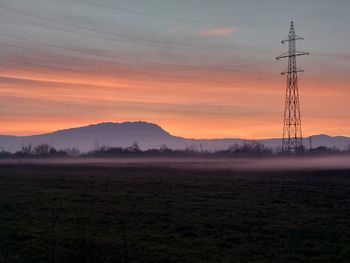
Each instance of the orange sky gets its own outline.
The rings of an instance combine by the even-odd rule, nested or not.
[[[219,5],[212,1],[202,0],[194,8],[170,1],[148,6],[142,1],[136,1],[134,5],[127,0],[120,2],[128,9],[146,10],[152,8],[149,12],[124,12],[120,10],[83,4],[78,1],[4,0],[0,14],[0,134],[19,135],[30,135],[103,122],[144,121],[156,123],[174,135],[197,138],[223,138],[228,137],[257,138],[281,137],[284,107],[285,77],[278,74],[285,69],[287,61],[277,61],[273,59],[288,49],[279,42],[288,34],[290,22],[285,19],[287,10],[297,16],[296,33],[304,37],[306,41],[298,41],[298,49],[312,52],[311,56],[298,59],[298,65],[307,72],[299,75],[303,134],[307,136],[321,133],[350,136],[350,92],[349,57],[347,44],[349,9],[340,5],[332,7],[312,4],[300,0],[298,4],[274,3],[275,11],[261,1],[253,0],[254,4],[270,14],[265,16],[256,13],[246,1],[227,1]],[[225,23],[219,21],[234,21],[238,23]],[[161,16],[151,14],[157,11]]]
[[[277,75],[262,76],[258,72],[249,74],[211,71],[202,73],[186,71],[184,80],[166,72],[158,71],[159,77],[149,77],[148,72],[139,73],[131,71],[121,77],[93,74],[61,72],[53,70],[29,68],[30,70],[9,69],[1,73],[1,103],[2,107],[1,126],[0,134],[27,135],[48,132],[60,129],[107,121],[119,122],[140,120],[157,123],[174,135],[197,138],[217,138],[232,137],[255,138],[277,137],[281,135],[284,89],[284,77]],[[344,83],[334,80],[317,81],[304,75],[300,82],[303,130],[305,135],[324,133],[332,135],[350,135],[350,128],[346,121],[349,117],[349,91]]]

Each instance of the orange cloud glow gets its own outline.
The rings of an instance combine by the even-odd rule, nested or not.
[[[238,29],[234,28],[219,28],[217,29],[216,29],[205,31],[200,32],[196,35],[207,37],[217,37],[230,35],[238,31]]]

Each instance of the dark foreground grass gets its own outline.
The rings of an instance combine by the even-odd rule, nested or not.
[[[72,165],[0,165],[0,262],[228,262],[350,262],[350,171],[245,172],[212,170],[208,171],[154,167],[95,167]]]

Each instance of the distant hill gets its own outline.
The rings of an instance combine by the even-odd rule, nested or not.
[[[114,123],[108,122],[76,128],[67,129],[45,134],[29,136],[0,136],[0,146],[7,151],[16,151],[20,149],[22,145],[30,143],[34,145],[45,143],[50,145],[58,149],[62,149],[75,147],[85,152],[92,150],[96,147],[104,145],[114,147],[127,147],[137,142],[142,149],[157,148],[165,144],[170,148],[177,149],[183,149],[187,147],[195,147],[199,150],[202,144],[202,150],[222,150],[236,143],[241,143],[245,140],[236,138],[220,139],[188,139],[171,135],[159,126],[155,124],[144,122],[134,122]],[[316,135],[312,137],[314,147],[320,146],[335,147],[342,149],[346,149],[350,144],[350,138],[341,136],[333,137],[325,135]],[[276,147],[281,145],[281,139],[265,139],[260,141],[265,145],[271,147]],[[308,145],[308,138],[305,138],[305,145]]]

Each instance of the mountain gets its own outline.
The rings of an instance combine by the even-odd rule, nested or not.
[[[18,150],[24,145],[29,144],[36,145],[46,143],[58,149],[62,149],[75,147],[84,152],[89,151],[99,146],[104,145],[114,147],[127,147],[137,142],[142,149],[157,148],[165,144],[170,148],[177,149],[183,149],[187,147],[194,147],[205,150],[222,150],[236,143],[242,143],[244,139],[188,139],[171,135],[159,126],[155,124],[144,122],[134,122],[114,123],[108,122],[76,128],[67,129],[45,134],[29,136],[0,136],[0,145],[4,150],[13,152]],[[313,147],[323,146],[332,147],[336,147],[342,149],[348,148],[350,144],[350,138],[341,136],[333,137],[325,135],[317,135],[312,137]],[[264,145],[274,148],[281,145],[281,139],[265,139],[261,141]],[[309,139],[305,137],[304,144],[309,146]]]
[[[82,151],[88,151],[102,145],[113,146],[128,147],[137,141],[142,148],[151,148],[158,147],[163,143],[177,141],[175,142],[181,141],[181,138],[174,137],[157,125],[144,122],[135,122],[113,123],[103,123],[76,128],[67,129],[45,134],[30,136],[24,136],[20,137],[12,136],[0,136],[0,144],[6,151],[14,151],[20,149],[23,145],[31,143],[34,145],[45,143],[50,145],[58,149],[62,149],[75,147],[80,149]]]

